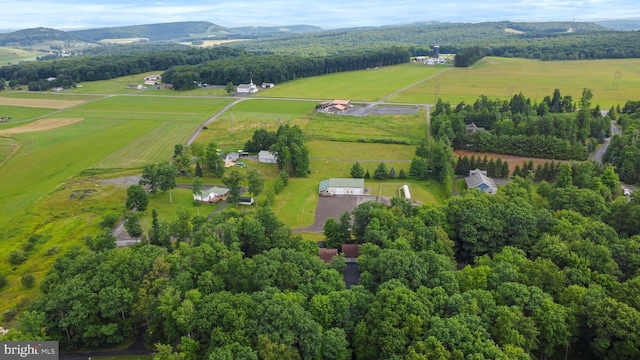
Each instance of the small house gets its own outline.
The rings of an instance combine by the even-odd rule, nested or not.
[[[229,189],[227,188],[214,186],[207,190],[202,192],[201,194],[194,194],[194,200],[203,202],[214,203],[224,200],[229,196]]]
[[[330,179],[321,181],[319,187],[319,194],[322,196],[351,195],[365,195],[364,179],[360,178],[330,178]]]
[[[273,88],[276,86],[274,85],[276,84],[272,83],[263,82],[261,86],[263,88]]]
[[[230,167],[236,165],[236,163],[238,160],[240,155],[236,152],[232,152],[228,154],[224,157],[225,167]]]
[[[325,263],[329,263],[333,258],[335,256],[338,254],[338,250],[336,249],[320,248],[319,251],[319,256],[321,260]]]
[[[266,150],[261,150],[258,155],[258,159],[260,163],[277,163],[278,158],[276,157],[278,156]]]
[[[359,245],[357,244],[342,244],[342,247],[341,245],[343,255],[348,259],[354,259],[358,257],[359,255]]]
[[[497,187],[493,179],[487,176],[487,172],[479,169],[469,171],[469,176],[465,178],[465,181],[469,190],[474,188],[489,194],[495,194],[497,191]]]
[[[466,126],[466,132],[469,134],[475,133],[476,132],[483,131],[486,129],[483,127],[479,127],[474,123],[473,122],[467,125]]]

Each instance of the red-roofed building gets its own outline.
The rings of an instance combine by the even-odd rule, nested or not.
[[[319,251],[319,256],[325,263],[329,263],[332,259],[332,258],[338,254],[338,250],[334,249],[320,248]]]
[[[342,247],[342,252],[346,259],[347,258],[357,258],[359,255],[359,245],[357,244],[343,244]]]

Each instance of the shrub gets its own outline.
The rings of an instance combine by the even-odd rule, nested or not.
[[[35,279],[33,275],[30,273],[26,273],[22,276],[21,280],[22,286],[26,288],[31,288],[33,287],[35,283]]]
[[[31,242],[27,242],[23,245],[22,249],[26,252],[30,252],[29,251],[33,250],[34,246],[35,245]]]
[[[115,226],[119,219],[119,215],[118,215],[114,213],[111,213],[106,215],[100,223],[101,228],[112,228]]]
[[[55,254],[59,252],[60,248],[60,247],[58,244],[47,249],[44,253],[45,256],[50,256]]]
[[[20,250],[13,250],[10,254],[9,258],[9,262],[13,265],[18,265],[23,263],[27,258],[27,256],[25,252]]]
[[[4,288],[6,286],[8,282],[6,276],[4,274],[0,274],[0,289]]]

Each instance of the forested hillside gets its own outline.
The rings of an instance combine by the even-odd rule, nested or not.
[[[96,42],[105,39],[140,38],[146,38],[150,41],[154,41],[177,40],[185,38],[189,38],[192,34],[223,34],[227,31],[222,27],[212,23],[204,21],[193,21],[189,22],[182,22],[140,25],[91,29],[70,31],[69,33],[90,41]]]

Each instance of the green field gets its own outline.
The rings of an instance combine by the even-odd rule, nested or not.
[[[580,99],[584,87],[593,90],[593,106],[598,104],[603,108],[607,109],[618,104],[622,105],[629,100],[638,100],[638,89],[640,89],[640,59],[627,59],[587,61],[542,61],[523,59],[488,57],[469,68],[454,68],[407,90],[391,98],[389,101],[407,103],[433,103],[436,96],[453,104],[463,101],[468,104],[475,102],[481,94],[493,98],[508,99],[514,95],[520,93],[539,102],[546,96],[552,96],[554,89],[559,89],[563,95],[571,95],[575,101]],[[620,72],[619,85],[614,89],[614,80],[616,72]]]
[[[36,57],[45,55],[41,52],[31,51],[7,47],[0,47],[0,66],[2,66],[14,64],[20,61],[24,61],[35,60]]]
[[[401,65],[349,72],[332,74],[302,79],[278,85],[274,88],[258,92],[255,96],[287,98],[326,99],[349,99],[353,101],[377,101],[382,99],[394,92],[428,78],[448,68],[439,66],[428,67],[417,63],[410,63]],[[418,101],[419,104],[425,101]]]
[[[235,151],[240,148],[252,137],[256,129],[264,128],[274,132],[279,125],[290,124],[302,125],[307,117],[313,111],[316,102],[279,100],[247,99],[237,104],[208,125],[206,129],[198,137],[195,141],[205,144],[213,141],[225,151]]]

